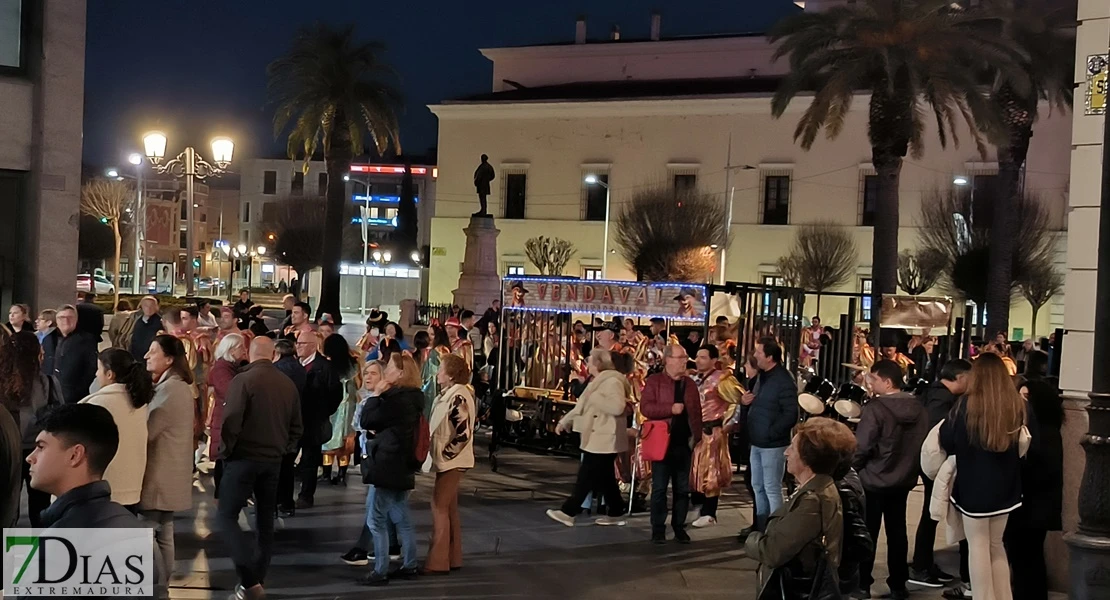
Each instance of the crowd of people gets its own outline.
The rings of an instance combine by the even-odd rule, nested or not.
[[[104,521],[155,529],[158,585],[164,590],[174,569],[174,514],[191,509],[194,489],[208,494],[196,473],[212,468],[217,529],[230,552],[240,581],[233,598],[263,598],[277,520],[313,510],[318,484],[344,485],[352,465],[367,486],[364,523],[343,562],[372,567],[358,583],[375,586],[420,575],[447,575],[464,565],[458,488],[473,466],[479,393],[499,363],[499,303],[480,317],[463,309],[409,337],[382,310],[370,312],[365,335],[352,348],[326,313],[314,322],[310,306],[288,295],[285,321],[271,330],[245,291],[234,306],[213,309],[207,303],[163,309],[152,295],[143,298],[135,310],[121,303],[108,326],[109,349],[99,350],[105,314],[87,301],[41,312],[32,324],[30,307],[14,305],[0,333],[0,420],[7,493],[0,501],[0,518],[5,526],[16,523],[23,489],[34,528]],[[1021,358],[1027,374],[1017,377],[1000,342],[978,352],[972,361],[952,360],[917,375],[934,379],[914,391],[901,353],[879,352],[863,377],[870,395],[854,428],[836,419],[812,416],[799,423],[798,384],[786,367],[787,351],[773,334],[757,337],[748,356],[737,356],[736,326],[718,322],[707,335],[667,336],[665,321],[641,330],[627,320],[598,321],[573,327],[579,364],[569,364],[573,407],[557,424],[557,433],[577,433],[581,456],[576,481],[563,505],[546,515],[569,527],[598,500],[597,526],[623,526],[639,491],[650,515],[652,543],[691,542],[686,528],[715,526],[720,496],[733,486],[734,462],[746,466],[743,482],[754,502],[750,525],[739,533],[749,556],[759,562],[760,592],[788,598],[827,597],[824,592],[870,598],[876,543],[885,528],[889,597],[906,598],[912,586],[943,587],[946,598],[1045,598],[1048,589],[1043,549],[1046,532],[1059,529],[1062,498],[1061,400],[1034,347]],[[434,473],[430,508],[434,531],[422,565],[412,524],[410,494],[419,472]],[[940,522],[949,542],[961,546],[959,579],[936,566],[932,552]],[[910,556],[907,497],[921,480],[926,496]],[[930,339],[907,351],[923,364],[935,364]],[[253,534],[240,530],[239,515],[253,503]],[[820,339],[817,346],[802,351],[810,361],[819,360]]]

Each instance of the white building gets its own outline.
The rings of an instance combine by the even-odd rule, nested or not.
[[[0,306],[21,302],[31,304],[35,310],[72,301],[78,262],[77,243],[81,171],[83,98],[84,94],[85,2],[81,0],[0,0],[0,204],[5,218],[0,219]]]
[[[592,173],[609,183],[612,220],[632,194],[648,185],[693,186],[731,204],[731,244],[726,251],[726,281],[775,281],[777,259],[787,252],[796,224],[830,219],[853,231],[860,254],[856,277],[842,291],[858,292],[870,286],[872,185],[871,149],[866,135],[868,97],[858,96],[840,136],[834,140],[820,139],[808,153],[792,140],[797,119],[809,104],[805,95],[796,99],[781,120],[772,119],[769,100],[786,65],[770,62],[773,49],[763,35],[660,39],[658,17],[654,18],[650,40],[586,42],[581,21],[576,43],[480,50],[494,64],[491,92],[430,106],[439,119],[438,159],[441,170],[432,234],[429,297],[433,302],[448,302],[457,283],[465,239],[462,230],[478,204],[471,177],[482,153],[488,154],[496,172],[490,210],[497,220],[500,269],[505,274],[535,272],[522,251],[526,240],[540,234],[572,240],[578,251],[564,274],[583,277],[633,278],[610,234],[607,272],[602,273],[606,190],[583,182]],[[984,178],[998,172],[994,157],[981,158],[965,131],[961,147],[941,148],[934,129],[926,133],[927,154],[920,161],[907,157],[901,174],[900,248],[913,248],[919,236],[915,224],[924,191],[953,184],[955,175]],[[1069,170],[1070,117],[1056,113],[1038,122],[1027,165],[1025,185],[1048,205],[1053,227],[1061,231],[1061,269]],[[1062,324],[1062,298],[1040,311],[1039,334]],[[1029,334],[1031,310],[1022,300],[1013,306],[1011,324]],[[826,322],[847,309],[845,300],[824,299],[821,308]]]

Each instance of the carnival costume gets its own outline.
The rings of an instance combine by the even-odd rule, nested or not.
[[[698,384],[701,401],[703,431],[694,449],[691,472],[691,489],[708,497],[718,497],[722,490],[731,484],[732,466],[728,443],[728,436],[723,429],[723,423],[729,418],[736,407],[744,390],[736,379],[729,371],[716,368],[706,374],[698,373],[693,377]]]

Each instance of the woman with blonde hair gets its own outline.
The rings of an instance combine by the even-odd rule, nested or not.
[[[219,455],[223,420],[223,409],[226,399],[226,395],[232,380],[237,374],[242,362],[248,358],[246,338],[240,333],[232,333],[224,336],[217,345],[215,352],[215,361],[208,375],[209,407],[207,412],[208,416],[209,443],[208,456],[215,457]],[[214,498],[218,500],[224,465],[223,459],[216,458],[213,472]]]
[[[430,470],[436,474],[432,502],[433,534],[423,573],[443,575],[462,567],[462,543],[461,524],[458,507],[458,491],[464,472],[474,466],[473,432],[477,412],[473,391],[468,384],[471,374],[470,369],[465,360],[454,354],[441,356],[441,365],[437,375],[437,382],[443,391],[435,400],[429,422],[431,445],[429,454]]]
[[[1002,358],[994,353],[984,353],[973,362],[967,394],[940,427],[939,442],[945,453],[956,458],[956,471],[951,496],[951,505],[960,512],[969,550],[968,561],[973,597],[977,600],[1010,600],[1012,596],[1009,567],[1002,539],[1009,514],[1022,505],[1022,488],[1020,470],[1022,453],[1019,442],[1026,424],[1033,439],[1037,436],[1035,419],[1028,417],[1025,402],[1015,387]]]

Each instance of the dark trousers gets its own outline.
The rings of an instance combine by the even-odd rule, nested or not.
[[[217,522],[222,539],[228,547],[242,586],[248,588],[263,583],[270,563],[274,538],[274,517],[276,509],[277,484],[280,472],[280,464],[246,460],[230,460],[225,462],[220,501],[217,510]],[[257,533],[257,538],[241,530],[238,521],[240,512],[253,495],[256,504],[254,529]]]
[[[1008,520],[1003,539],[1007,557],[1011,568],[1012,591],[1014,600],[1045,600],[1048,594],[1047,573],[1044,552],[1046,530],[1029,526],[1020,519],[1015,519],[1015,511]]]
[[[300,462],[297,469],[301,482],[301,486],[298,497],[313,502],[318,480],[318,470],[322,463],[322,452],[320,443],[309,440],[302,444]]]
[[[908,539],[906,525],[907,500],[910,489],[891,489],[889,490],[865,490],[866,512],[867,525],[873,540],[878,540],[880,527],[885,524],[887,543],[887,560],[889,576],[887,582],[890,590],[905,591],[908,578]],[[860,572],[860,583],[863,590],[869,590],[874,581],[872,574],[874,563],[874,554],[861,561]]]
[[[664,533],[667,510],[667,488],[669,483],[672,489],[673,503],[671,518],[671,527],[675,532],[684,530],[689,504],[689,479],[691,464],[691,451],[687,446],[681,444],[669,448],[663,461],[652,462],[652,486],[650,516],[653,535]]]
[[[915,535],[913,560],[912,565],[915,570],[927,571],[933,568],[935,564],[934,553],[935,540],[938,523],[931,518],[929,507],[934,482],[922,473],[921,477],[924,487],[924,492],[921,517]]]
[[[22,474],[23,485],[27,492],[29,519],[32,527],[37,528],[42,526],[42,522],[39,514],[51,504],[51,494],[30,488],[30,474],[29,470],[30,466],[26,459],[33,451],[33,449],[23,449]]]
[[[595,454],[588,452],[583,452],[581,461],[573,491],[564,503],[561,510],[567,515],[575,516],[581,512],[583,502],[588,494],[592,492],[599,494],[604,498],[607,514],[614,517],[623,514],[624,504],[615,478],[614,463],[616,454]]]
[[[283,456],[280,466],[280,470],[278,482],[278,493],[277,500],[278,506],[285,510],[292,510],[294,507],[294,497],[295,479],[294,474],[297,453],[293,452]]]
[[[715,519],[717,515],[717,510],[719,502],[719,496],[705,498],[701,506],[699,516],[709,516]]]
[[[214,461],[213,476],[213,480],[215,488],[214,491],[214,498],[219,500],[220,485],[224,470],[224,459],[217,459]]]

